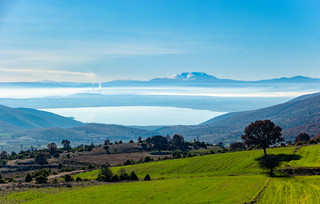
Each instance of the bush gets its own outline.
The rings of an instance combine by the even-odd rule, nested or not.
[[[92,169],[96,168],[94,165],[90,164],[89,164],[87,168],[88,169]]]
[[[104,166],[101,170],[101,172],[98,176],[96,180],[99,181],[109,182],[112,181],[113,174],[108,165]]]
[[[84,180],[82,178],[78,177],[77,177],[75,181],[78,182],[82,182]]]
[[[111,179],[112,182],[119,182],[120,180],[119,176],[116,174],[114,174]]]
[[[120,169],[118,173],[119,173],[119,179],[122,180],[130,180],[130,176],[126,173],[124,169]]]
[[[154,160],[149,156],[147,156],[144,158],[144,162],[149,162]]]
[[[317,141],[315,140],[310,140],[309,144],[317,144]]]
[[[47,154],[43,153],[40,153],[36,156],[35,161],[36,162],[40,165],[43,165],[48,163],[47,160]]]
[[[151,179],[148,173],[144,178],[144,181],[150,181]]]
[[[181,158],[181,156],[180,152],[175,151],[172,155],[172,158],[175,159]]]
[[[66,182],[73,182],[74,180],[72,176],[68,174],[64,176],[65,183]]]
[[[35,178],[37,184],[41,184],[46,183],[48,182],[48,178],[46,176],[42,175],[38,176]]]
[[[131,159],[126,160],[123,164],[124,165],[131,165],[135,164],[135,161]]]
[[[33,180],[31,175],[28,173],[25,179],[25,182],[31,182]]]
[[[301,142],[296,143],[296,146],[300,146],[303,145],[303,142],[299,141]]]
[[[13,178],[6,178],[7,182],[15,182],[17,181]]]
[[[1,174],[0,175],[0,182],[1,184],[5,183],[5,180]]]
[[[241,149],[245,149],[246,147],[244,143],[242,142],[234,142],[236,143],[231,143],[230,146],[231,149],[234,150]]]
[[[133,170],[130,174],[130,179],[133,181],[138,181],[139,180],[137,176]]]

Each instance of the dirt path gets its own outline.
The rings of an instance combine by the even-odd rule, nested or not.
[[[56,174],[57,175],[52,175],[48,176],[48,179],[53,179],[62,177],[69,174],[73,175],[76,174],[84,172],[86,170],[75,170],[77,171],[68,172],[64,172]]]

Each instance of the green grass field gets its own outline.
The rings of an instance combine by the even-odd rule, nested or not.
[[[18,192],[0,196],[0,203],[18,203],[22,202],[31,203],[145,203],[240,203],[249,202],[256,198],[258,203],[320,203],[320,176],[273,177],[271,178],[259,173],[264,172],[258,167],[256,159],[264,154],[262,150],[247,151],[209,155],[184,159],[168,160],[128,166],[111,168],[115,173],[122,168],[126,169],[129,174],[133,169],[137,174],[141,180],[147,173],[151,175],[152,181],[145,181],[121,183],[108,183],[104,185],[89,186],[85,187],[61,188],[29,189]],[[303,157],[299,160],[283,163],[282,168],[288,165],[296,167],[320,167],[319,152],[320,145],[311,145],[302,147],[295,153]],[[269,154],[292,154],[296,147],[286,147],[284,148],[267,149]],[[96,170],[76,175],[82,178],[95,179],[100,171]],[[258,193],[263,189],[262,194]]]
[[[320,145],[311,145],[309,146],[305,146],[299,149],[296,153],[297,154],[301,156],[303,157],[299,160],[294,160],[288,163],[288,165],[295,167],[320,167]]]
[[[300,177],[288,178],[272,178],[271,182],[268,185],[261,197],[258,203],[267,204],[294,203],[316,204],[320,203],[320,176],[298,176]]]
[[[143,182],[144,181],[136,182],[110,184],[86,187],[75,187],[71,189],[63,189],[53,188],[44,190],[40,189],[34,189],[23,192],[11,194],[1,199],[11,202],[19,202],[26,201],[26,203],[114,203],[208,203],[209,200],[212,203],[242,203],[251,201],[264,186],[268,178],[263,176],[243,176],[239,177],[212,177],[190,178],[168,179]]]
[[[128,166],[111,168],[115,173],[124,168],[129,174],[132,170],[136,172],[139,178],[143,178],[146,174],[150,174],[151,178],[155,179],[164,178],[190,177],[203,176],[238,175],[245,175],[250,174],[261,173],[265,170],[260,169],[255,159],[264,155],[262,150],[253,150],[251,151],[233,152],[194,157],[182,159],[168,160]],[[268,149],[268,153],[277,154],[292,154],[295,147],[282,148]],[[77,175],[82,178],[93,179],[98,178],[99,170],[88,172]]]

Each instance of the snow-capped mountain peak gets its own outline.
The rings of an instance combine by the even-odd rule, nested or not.
[[[185,73],[177,74],[176,74],[170,77],[166,77],[169,79],[178,80],[202,80],[206,79],[204,80],[211,79],[217,79],[217,78],[211,75],[209,75],[203,72],[183,72]]]

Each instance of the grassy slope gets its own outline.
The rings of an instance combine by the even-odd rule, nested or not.
[[[255,158],[264,154],[260,149],[253,151],[249,151],[219,154],[184,159],[170,160],[130,166],[126,166],[127,171],[133,170],[137,172],[141,179],[148,172],[153,179],[163,177],[168,179],[161,179],[148,182],[139,182],[119,183],[85,187],[64,188],[32,189],[23,192],[10,194],[7,196],[0,196],[0,203],[8,202],[13,202],[30,201],[30,203],[82,203],[86,202],[95,203],[195,203],[243,203],[253,200],[270,178],[262,175],[247,175],[261,171],[256,164]],[[300,176],[291,178],[271,178],[271,180],[261,195],[257,203],[317,203],[320,198],[320,176]],[[298,161],[293,161],[288,164],[294,166],[308,166],[312,165],[316,166],[320,166],[319,156],[319,149],[320,145],[314,145],[300,148],[296,153],[301,155],[302,159]],[[291,154],[295,147],[269,149],[267,153],[278,154],[282,153]],[[85,178],[96,178],[98,171],[91,171],[78,176]],[[117,167],[112,170],[116,171],[124,167]],[[240,176],[227,176],[231,174]],[[208,177],[209,174],[214,177]]]
[[[263,187],[268,178],[263,176],[243,176],[241,177],[212,177],[188,178],[158,180],[147,182],[137,182],[110,184],[86,187],[77,187],[70,189],[60,189],[54,188],[43,191],[38,189],[34,189],[24,192],[11,194],[7,197],[8,201],[14,202],[21,201],[30,201],[27,203],[115,203],[206,203],[209,201],[212,203],[242,203],[247,202],[253,199]]]
[[[127,172],[134,171],[136,172],[139,178],[143,178],[146,174],[150,174],[152,179],[177,177],[206,176],[235,175],[243,175],[247,174],[260,173],[264,171],[259,168],[255,159],[263,155],[263,150],[254,150],[252,151],[234,152],[202,156],[183,159],[168,160],[143,164],[111,168],[115,173],[122,168],[126,169]],[[287,147],[283,148],[268,149],[268,153],[277,154],[283,153],[291,155],[295,147]],[[98,176],[99,170],[84,173],[77,175],[82,178],[94,179]]]
[[[283,178],[273,178],[265,190],[260,199],[258,203],[262,203],[262,204],[266,203],[270,204],[275,203],[273,204],[284,203],[302,203],[311,204],[320,202],[320,176],[303,176],[305,177]]]
[[[309,145],[311,146],[306,146],[299,149],[296,153],[297,154],[303,157],[299,160],[294,160],[288,163],[288,165],[295,167],[320,167],[320,145]]]

